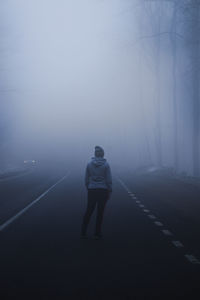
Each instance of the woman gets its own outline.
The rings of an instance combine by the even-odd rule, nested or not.
[[[98,239],[102,238],[101,228],[103,217],[104,210],[106,203],[109,198],[112,191],[112,179],[110,167],[106,160],[104,157],[104,150],[99,146],[95,146],[95,157],[92,158],[91,162],[89,162],[86,169],[85,178],[85,184],[88,191],[88,199],[87,208],[83,220],[81,232],[81,238],[87,238],[86,234],[88,225],[92,214],[97,205],[97,212],[95,232],[95,238]]]

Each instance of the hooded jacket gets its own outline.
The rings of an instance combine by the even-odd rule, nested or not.
[[[85,184],[87,189],[106,189],[110,191],[111,193],[112,189],[112,179],[110,167],[106,160],[106,159],[99,157],[94,157],[88,164],[86,168],[85,179]]]

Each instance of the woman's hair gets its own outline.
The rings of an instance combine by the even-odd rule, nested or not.
[[[99,146],[95,146],[95,157],[104,157],[104,152],[103,148]]]

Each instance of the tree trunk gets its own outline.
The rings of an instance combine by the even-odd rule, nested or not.
[[[155,115],[156,121],[156,140],[157,164],[160,168],[162,165],[162,150],[161,131],[161,117],[160,90],[160,83],[161,85],[160,78],[160,41],[160,27],[161,9],[161,5],[159,2],[158,13],[158,29],[157,33],[158,35],[156,48],[155,57],[155,62],[156,82],[156,90],[155,103],[156,117]]]
[[[176,75],[177,63],[177,46],[176,27],[177,17],[177,13],[176,2],[174,5],[174,10],[172,20],[171,47],[172,45],[172,80],[173,80],[172,84],[173,90],[172,89],[173,107],[173,117],[174,131],[173,135],[174,157],[174,167],[177,172],[179,168],[178,151],[178,128],[177,109],[177,79]]]
[[[192,93],[193,115],[193,133],[192,137],[193,151],[193,174],[198,177],[200,175],[200,171],[199,166],[200,168],[199,151],[200,150],[199,143],[199,131],[200,119],[199,112],[200,114],[199,103],[199,58],[200,60],[199,51],[199,32],[200,28],[199,19],[199,14],[200,4],[194,0],[192,0],[192,7],[191,9],[193,10],[192,15],[192,47],[191,58],[193,75],[192,82]]]

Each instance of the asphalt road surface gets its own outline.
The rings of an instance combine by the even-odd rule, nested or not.
[[[80,229],[83,215],[86,205],[86,193],[83,183],[83,174],[74,170],[60,169],[56,171],[46,170],[41,171],[37,168],[25,176],[6,181],[0,183],[0,203],[1,273],[1,299],[123,299],[200,299],[200,216],[200,190],[196,187],[174,179],[144,177],[138,177],[128,174],[113,174],[114,178],[113,194],[107,205],[104,218],[102,240],[94,240],[93,235],[95,216],[92,218],[88,234],[90,239],[80,240]]]

